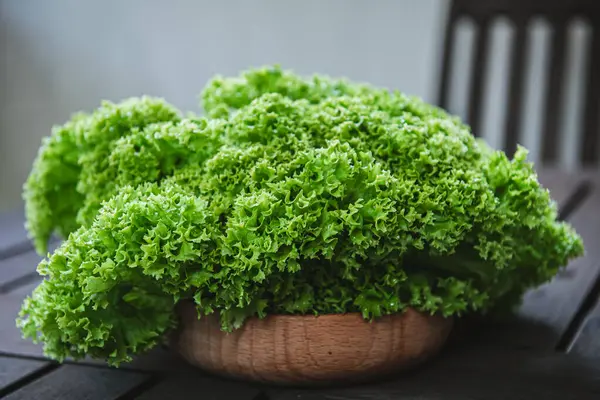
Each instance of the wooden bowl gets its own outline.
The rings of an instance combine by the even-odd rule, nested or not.
[[[383,317],[371,322],[365,321],[359,313],[313,316],[273,315],[264,319],[252,318],[246,321],[243,327],[231,333],[221,331],[218,316],[214,315],[198,319],[193,303],[185,303],[179,308],[180,328],[172,337],[172,347],[191,364],[221,375],[247,380],[286,385],[312,385],[340,383],[349,381],[360,382],[415,366],[435,355],[444,344],[452,328],[452,319],[423,314],[411,309],[401,314]]]

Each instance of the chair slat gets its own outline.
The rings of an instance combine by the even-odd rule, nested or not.
[[[450,77],[451,63],[454,47],[454,43],[456,35],[456,14],[453,7],[450,11],[445,30],[444,43],[442,59],[441,79],[439,88],[439,92],[440,106],[443,108],[448,108],[449,104],[448,95],[450,83]]]
[[[589,63],[587,72],[584,117],[584,134],[582,142],[581,155],[582,165],[587,166],[599,162],[600,113],[600,16],[596,16],[593,28],[592,38],[589,50]]]
[[[481,136],[480,128],[479,124],[481,113],[483,85],[486,71],[486,61],[487,47],[490,41],[490,21],[487,17],[477,20],[478,32],[475,38],[474,45],[474,51],[473,64],[471,69],[472,73],[469,85],[469,94],[467,119],[472,131],[475,136]]]
[[[567,28],[567,24],[565,19],[558,19],[553,22],[553,30],[551,34],[551,42],[548,83],[548,89],[546,93],[546,100],[543,130],[542,153],[542,161],[549,163],[555,163],[558,159],[558,142],[559,122],[563,89],[564,71],[564,58],[566,46]]]
[[[507,121],[505,127],[505,134],[504,143],[505,151],[510,155],[515,153],[519,137],[519,129],[521,122],[521,117],[523,97],[523,87],[524,75],[526,71],[525,64],[525,50],[527,43],[527,19],[521,18],[515,22],[516,33],[513,39],[511,59],[509,89],[507,109]]]
[[[523,111],[525,76],[530,55],[527,50],[529,22],[539,16],[548,21],[552,30],[549,60],[545,66],[545,75],[542,119],[542,136],[539,162],[547,167],[558,163],[560,156],[562,111],[566,80],[565,71],[565,57],[568,53],[568,29],[570,22],[577,18],[582,18],[590,24],[593,32],[591,45],[587,48],[588,56],[585,96],[583,107],[583,136],[577,157],[583,167],[600,164],[600,0],[498,0],[492,1],[470,0],[453,0],[447,22],[438,101],[441,107],[448,109],[453,90],[450,84],[456,71],[452,71],[453,66],[451,61],[456,50],[456,27],[465,17],[473,20],[479,30],[475,34],[468,87],[467,112],[465,118],[475,136],[481,136],[482,100],[486,90],[485,84],[491,43],[491,26],[494,20],[500,17],[506,18],[514,23],[516,30],[513,43],[508,81],[507,112],[501,140],[503,150],[512,155],[525,132],[519,132],[522,118],[526,118]]]

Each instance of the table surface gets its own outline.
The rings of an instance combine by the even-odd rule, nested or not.
[[[188,366],[176,356],[161,347],[118,369],[111,368],[95,360],[57,364],[43,357],[41,347],[23,339],[15,325],[15,318],[23,299],[36,286],[40,279],[35,270],[40,258],[33,250],[24,230],[22,211],[0,215],[0,397],[8,399],[99,399],[185,399],[189,398],[216,399],[330,399],[420,399],[424,400],[443,399],[600,399],[600,181],[600,173],[592,171],[563,172],[556,170],[541,170],[538,177],[559,205],[561,218],[571,222],[584,239],[587,254],[574,261],[551,282],[527,293],[515,319],[498,323],[483,322],[472,325],[459,325],[442,354],[421,368],[375,384],[324,389],[277,388],[238,382],[212,376]]]

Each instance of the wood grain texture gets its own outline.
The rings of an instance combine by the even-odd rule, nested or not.
[[[149,375],[113,369],[71,365],[64,365],[4,397],[8,400],[34,399],[53,400],[108,400],[117,399],[127,394],[153,378]]]
[[[508,351],[504,348],[498,347],[487,336],[483,335],[462,346],[449,347],[437,358],[423,367],[410,372],[391,377],[388,381],[375,384],[352,385],[341,388],[321,389],[295,389],[273,388],[267,390],[267,397],[271,400],[423,400],[529,400],[533,399],[556,400],[597,400],[600,396],[600,365],[595,361],[578,359],[569,355],[557,353],[540,354],[526,350],[516,350]]]
[[[383,317],[371,323],[365,321],[360,314],[313,316],[295,316],[283,315],[269,316],[262,320],[255,318],[247,320],[244,326],[230,334],[221,331],[218,316],[209,316],[198,320],[195,308],[192,303],[182,303],[180,309],[180,330],[173,337],[173,347],[192,364],[216,373],[256,381],[283,384],[329,384],[342,381],[362,381],[418,365],[436,354],[445,342],[452,326],[452,320],[440,317],[421,314],[411,309],[402,314]]]
[[[0,356],[0,396],[11,386],[18,383],[21,380],[48,366],[49,362],[35,360],[14,358],[15,357],[6,357]]]

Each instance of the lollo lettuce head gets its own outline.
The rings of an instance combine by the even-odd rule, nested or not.
[[[205,116],[184,118],[171,106],[158,98],[131,98],[119,104],[105,103],[92,114],[78,114],[44,142],[24,190],[29,230],[39,251],[45,251],[49,236],[56,231],[67,239],[39,265],[38,270],[46,278],[24,303],[17,323],[27,337],[44,342],[46,354],[55,358],[92,356],[117,364],[155,346],[176,321],[174,307],[179,301],[193,299],[200,315],[219,313],[224,331],[239,328],[248,317],[272,314],[317,314],[359,312],[368,319],[412,309],[449,316],[515,306],[527,289],[552,279],[560,267],[583,252],[582,240],[566,223],[558,221],[556,206],[539,182],[523,148],[519,148],[512,160],[476,141],[462,121],[428,104],[400,93],[320,76],[305,79],[277,67],[249,70],[237,78],[214,78],[201,93]]]

